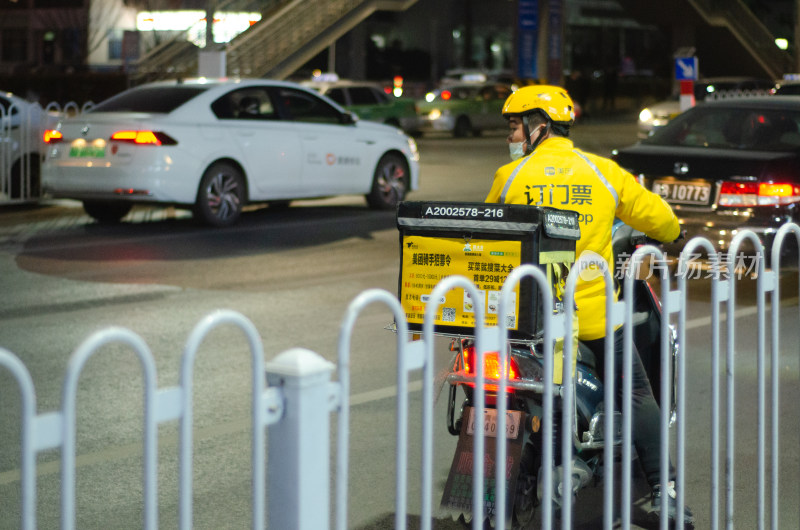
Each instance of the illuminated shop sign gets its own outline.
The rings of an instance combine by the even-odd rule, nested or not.
[[[205,44],[205,34],[206,30],[205,11],[199,10],[182,10],[180,11],[142,11],[138,13],[136,25],[138,31],[188,31],[187,39],[200,47]],[[214,16],[214,40],[218,43],[228,42],[261,19],[261,14],[257,12],[216,12]]]

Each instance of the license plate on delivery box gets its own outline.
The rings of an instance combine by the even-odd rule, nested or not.
[[[521,418],[521,411],[506,411],[506,439],[517,439],[519,435]],[[483,436],[496,437],[498,428],[497,421],[497,409],[485,409],[483,419]],[[471,435],[475,434],[476,409],[471,407],[467,429],[467,433]]]

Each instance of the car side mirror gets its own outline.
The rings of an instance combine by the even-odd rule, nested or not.
[[[350,125],[355,124],[358,120],[357,116],[351,112],[347,111],[341,114],[341,123],[344,125]]]

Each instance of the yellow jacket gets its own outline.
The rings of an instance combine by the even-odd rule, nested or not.
[[[614,270],[611,231],[615,217],[653,238],[665,242],[675,241],[680,232],[678,220],[668,204],[658,195],[641,186],[633,175],[619,167],[613,160],[577,150],[569,139],[556,136],[544,140],[533,153],[498,169],[486,202],[549,206],[578,212],[581,234],[575,251],[578,257],[585,251],[592,251],[598,254],[609,264],[612,275]],[[580,278],[576,285],[575,300],[579,322],[579,338],[584,341],[605,337],[605,289],[603,280],[589,281]]]

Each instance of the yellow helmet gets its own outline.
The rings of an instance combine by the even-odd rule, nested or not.
[[[511,94],[504,103],[502,113],[504,117],[527,115],[538,111],[544,113],[552,122],[571,126],[575,119],[574,103],[566,91],[562,87],[547,85],[532,85],[522,87]]]

